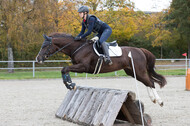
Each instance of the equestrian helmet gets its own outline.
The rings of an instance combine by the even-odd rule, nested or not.
[[[89,12],[89,8],[86,6],[81,6],[78,10],[79,13],[83,12],[87,12],[88,13]]]

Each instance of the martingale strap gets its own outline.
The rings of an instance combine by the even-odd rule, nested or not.
[[[102,66],[103,60],[103,56],[100,56],[98,60],[93,74],[98,74],[100,71]]]

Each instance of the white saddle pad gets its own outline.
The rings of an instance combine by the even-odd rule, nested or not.
[[[117,57],[122,56],[122,52],[121,48],[117,45],[118,46],[109,46],[109,53],[110,57]],[[101,54],[97,51],[95,47],[96,47],[94,42],[93,47],[93,48],[95,52],[98,56],[99,56],[103,55]]]
[[[109,53],[110,57],[117,57],[122,55],[122,51],[120,47],[117,45],[118,46],[113,47],[115,46],[109,46]]]

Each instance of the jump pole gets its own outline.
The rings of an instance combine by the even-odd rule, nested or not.
[[[131,59],[132,66],[135,80],[136,85],[136,89],[137,97],[139,100],[140,112],[141,114],[142,126],[144,126],[144,121],[143,116],[142,107],[140,101],[140,97],[139,93],[137,80],[136,77],[136,72],[135,71],[133,59],[131,51],[128,53],[128,57],[132,58]]]

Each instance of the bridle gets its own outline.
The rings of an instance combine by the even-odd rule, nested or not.
[[[69,43],[58,49],[58,50],[51,54],[50,53],[51,48],[52,44],[52,40],[47,42],[49,42],[49,44],[48,45],[42,46],[42,49],[41,47],[40,52],[43,48],[48,46],[48,48],[44,54],[45,54],[45,57],[46,59],[50,57],[59,52],[73,43],[74,43],[74,41]],[[89,44],[91,43],[87,41],[89,40],[86,40],[86,42],[76,49],[71,55],[72,58],[73,56],[76,52],[77,52],[82,48],[88,44],[89,43]],[[39,53],[37,56],[38,58]]]
[[[74,42],[71,42],[65,45],[53,53],[51,55],[50,52],[52,44],[52,40],[50,41],[49,42],[48,46],[47,44],[48,48],[45,52],[44,55],[45,53],[45,58],[48,58],[59,52],[73,43]],[[42,48],[43,49],[45,47],[47,47],[45,46],[40,49],[40,52]]]
[[[50,41],[48,47],[48,48],[45,53],[44,53],[46,58],[50,57],[49,52],[50,54],[50,50],[52,43],[52,41]],[[45,47],[47,46],[45,46],[40,49],[43,49]]]
[[[59,49],[53,53],[48,56],[50,57],[55,54],[59,52],[70,45],[71,44],[74,42],[71,42],[67,44]],[[51,46],[52,45],[49,45],[49,49]]]

